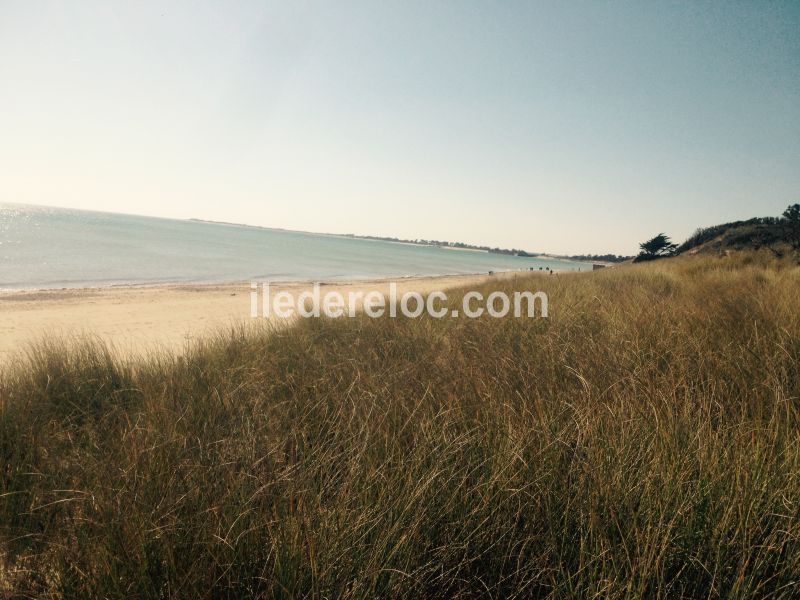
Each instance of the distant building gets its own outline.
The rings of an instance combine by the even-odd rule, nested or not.
[[[595,263],[592,264],[592,269],[593,271],[600,270],[606,268],[607,265],[603,264]]]

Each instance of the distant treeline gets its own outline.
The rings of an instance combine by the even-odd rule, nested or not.
[[[374,236],[350,234],[344,234],[345,237],[402,243],[463,249],[481,251],[498,254],[502,254],[526,257],[552,256],[556,258],[592,262],[608,262],[617,263],[631,260],[634,256],[629,256],[610,254],[559,255],[531,252],[514,248],[509,249],[468,244],[461,242],[453,242],[436,240],[416,239],[405,239],[393,237]]]
[[[559,256],[559,258],[564,258],[577,261],[598,262],[610,262],[615,263],[624,262],[632,259],[634,256],[627,256],[611,254],[604,254],[600,255],[596,254],[589,254],[587,255],[581,255]]]
[[[453,242],[436,240],[416,239],[405,239],[393,237],[344,234],[345,237],[402,243],[455,248],[482,251],[499,254],[503,254],[527,257],[533,257],[538,256],[542,253],[532,253],[522,250],[513,248],[509,249],[494,247],[474,245],[458,242]]]

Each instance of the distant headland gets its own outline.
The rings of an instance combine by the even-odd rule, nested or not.
[[[504,248],[438,240],[431,240],[419,238],[411,239],[383,236],[361,235],[350,233],[344,234],[324,233],[323,235],[405,244],[438,247],[456,250],[464,250],[534,258],[553,258],[577,261],[594,262],[608,262],[613,263],[631,260],[634,256],[627,256],[608,254],[559,255],[542,252],[533,252],[515,248]],[[251,225],[239,223],[191,218],[190,221],[232,226],[283,231],[289,231],[281,228]],[[292,230],[301,233],[320,233],[306,231]]]

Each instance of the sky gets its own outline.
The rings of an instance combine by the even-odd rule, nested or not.
[[[390,2],[149,2],[0,0],[0,202],[17,202],[179,218],[199,218],[311,231],[445,240],[557,253],[636,253],[639,242],[663,231],[679,242],[699,227],[755,216],[776,215],[800,199],[800,2]]]

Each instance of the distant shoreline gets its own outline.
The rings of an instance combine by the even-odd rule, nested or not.
[[[230,222],[193,218],[188,221],[210,224],[230,226],[315,235],[319,235],[362,240],[384,242],[404,245],[439,248],[449,250],[460,250],[491,254],[498,254],[528,258],[538,258],[552,260],[560,260],[593,264],[601,264],[608,266],[630,260],[634,256],[619,256],[611,254],[583,255],[555,255],[547,253],[526,251],[519,249],[512,249],[484,246],[455,242],[418,239],[414,240],[383,236],[329,233],[261,226]]]
[[[487,246],[480,246],[458,242],[454,243],[443,241],[417,239],[416,240],[382,236],[362,235],[348,233],[344,234],[325,232],[315,232],[304,230],[296,230],[239,223],[195,218],[188,218],[189,221],[201,223],[287,232],[330,236],[371,241],[377,241],[415,246],[436,247],[455,250],[468,250],[480,252],[501,254],[531,258],[537,258],[544,255],[537,253],[533,253],[517,249],[491,248]]]

